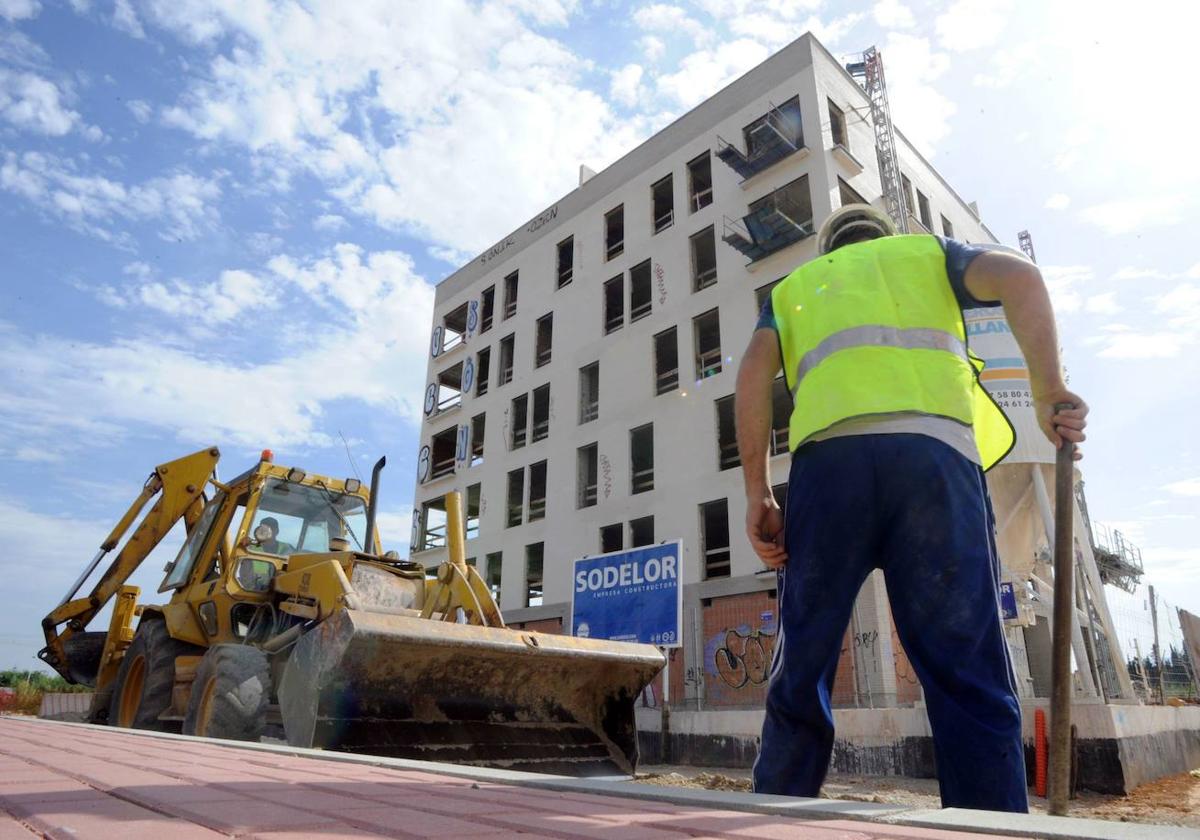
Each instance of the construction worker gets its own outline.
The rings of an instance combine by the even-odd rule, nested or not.
[[[273,517],[268,516],[262,519],[255,528],[253,532],[254,539],[252,544],[260,551],[271,554],[285,556],[289,555],[295,551],[294,546],[277,540],[277,536],[279,532],[279,522]]]
[[[747,494],[746,535],[763,564],[778,571],[779,622],[754,785],[756,792],[816,797],[826,774],[835,738],[830,696],[842,640],[858,590],[872,569],[882,568],[899,638],[922,684],[933,736],[943,806],[1025,812],[1027,804],[1020,711],[998,606],[999,569],[994,542],[994,521],[983,473],[1007,453],[1015,440],[1012,426],[980,385],[968,350],[961,309],[1001,305],[1027,362],[1040,428],[1055,445],[1083,440],[1087,406],[1063,385],[1052,306],[1038,268],[1022,258],[928,235],[898,236],[889,216],[867,205],[849,205],[834,212],[818,234],[818,257],[794,271],[772,291],[739,369],[736,396],[737,435]],[[773,497],[769,469],[772,382],[782,367],[794,402],[788,430],[792,461],[784,516]]]

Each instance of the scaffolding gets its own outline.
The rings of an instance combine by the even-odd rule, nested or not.
[[[901,234],[909,231],[906,201],[901,185],[901,177],[896,149],[895,133],[891,117],[881,53],[873,46],[863,52],[859,60],[847,64],[846,69],[862,86],[869,98],[872,122],[876,140],[876,149],[880,173],[882,192],[887,210]]]
[[[1018,240],[1021,251],[1030,259],[1030,261],[1036,264],[1037,261],[1032,242],[1031,234],[1026,230],[1018,232]]]

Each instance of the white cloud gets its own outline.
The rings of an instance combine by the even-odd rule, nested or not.
[[[647,33],[661,33],[669,35],[686,35],[699,45],[711,40],[711,30],[680,6],[661,3],[654,3],[637,9],[633,15],[633,21],[636,26]]]
[[[21,129],[52,136],[62,136],[71,131],[80,121],[79,114],[64,105],[62,93],[54,83],[32,72],[15,72],[0,67],[0,117]]]
[[[1129,266],[1124,266],[1112,275],[1113,281],[1123,281],[1141,279],[1159,279],[1166,278],[1168,275],[1158,269]]]
[[[32,18],[38,15],[41,10],[41,4],[36,0],[0,0],[0,16],[10,21],[14,21]]]
[[[753,39],[741,38],[721,44],[711,50],[700,50],[683,58],[676,73],[660,75],[655,81],[658,92],[684,107],[694,106],[769,57],[769,49]]]
[[[1181,196],[1168,195],[1164,196],[1121,199],[1105,202],[1083,209],[1079,215],[1082,220],[1099,228],[1110,235],[1119,235],[1154,227],[1172,226],[1182,220],[1181,212],[1185,204]]]
[[[258,277],[243,270],[227,270],[220,273],[218,280],[208,283],[190,283],[177,279],[166,282],[158,281],[146,281],[127,289],[104,287],[100,294],[103,301],[123,306],[140,305],[169,316],[186,318],[187,323],[194,322],[207,326],[213,326],[233,321],[245,313],[260,315],[279,306],[270,285]]]
[[[1103,348],[1097,355],[1106,358],[1135,359],[1148,359],[1171,358],[1179,355],[1189,343],[1186,338],[1174,333],[1152,333],[1122,332],[1106,337]]]
[[[665,44],[658,36],[647,35],[638,39],[638,47],[641,51],[646,61],[652,64],[656,62],[661,58],[665,51]]]
[[[137,39],[145,38],[145,32],[130,0],[115,0],[112,20],[114,27]]]
[[[472,252],[462,251],[457,249],[438,246],[431,246],[427,249],[427,253],[433,258],[448,264],[456,268],[460,267],[472,259],[474,255]]]
[[[1116,292],[1107,292],[1089,297],[1085,302],[1083,310],[1090,314],[1111,315],[1117,314],[1121,309],[1116,300]]]
[[[126,185],[98,175],[80,175],[73,161],[33,152],[19,156],[9,151],[0,165],[0,189],[15,193],[74,228],[107,241],[121,241],[126,237],[109,227],[120,220],[146,222],[160,226],[159,236],[165,239],[191,240],[216,226],[218,219],[215,203],[221,192],[218,182],[184,172],[151,179],[142,184]]]
[[[610,94],[617,102],[628,107],[635,107],[643,93],[641,82],[645,70],[638,64],[629,64],[612,74],[610,86]]]
[[[1175,494],[1190,497],[1200,497],[1200,477],[1189,479],[1174,482],[1164,485],[1163,489]]]
[[[1064,210],[1070,205],[1070,197],[1063,193],[1054,193],[1047,198],[1044,206],[1048,209],[1055,210]]]
[[[335,214],[322,214],[314,220],[312,224],[313,228],[317,230],[334,232],[342,229],[348,226],[348,222],[343,216]]]
[[[893,31],[880,51],[886,67],[889,101],[897,128],[924,154],[930,155],[939,141],[950,132],[949,119],[956,111],[956,106],[950,99],[938,91],[935,85],[950,67],[950,60],[946,54],[933,49],[928,39]]]
[[[892,29],[909,29],[915,25],[915,19],[911,9],[899,0],[878,0],[872,11],[875,22],[882,27]]]
[[[1041,267],[1041,271],[1055,310],[1060,315],[1079,311],[1083,304],[1083,297],[1080,287],[1093,280],[1094,274],[1092,267],[1081,265],[1072,265],[1062,266],[1051,265]]]
[[[152,114],[152,106],[147,102],[143,100],[129,100],[125,104],[137,121],[143,124],[148,123]]]
[[[967,51],[990,45],[998,41],[1003,33],[1009,16],[1010,0],[958,0],[935,19],[935,27],[941,47],[956,52]]]
[[[1185,272],[1186,277],[1194,279],[1200,279],[1200,262],[1198,262]]]

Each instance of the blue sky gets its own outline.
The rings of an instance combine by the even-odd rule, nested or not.
[[[6,578],[0,620],[0,666],[33,664],[40,618],[60,597],[155,464],[212,443],[222,446],[226,475],[242,470],[264,446],[312,471],[347,475],[388,454],[382,524],[388,544],[406,549],[433,283],[573,187],[581,162],[596,170],[809,29],[837,56],[877,44],[883,52],[895,120],[1005,242],[1029,228],[1057,305],[1071,381],[1094,409],[1084,473],[1093,516],[1117,526],[1142,546],[1149,578],[1172,603],[1200,613],[1198,526],[1200,455],[1195,440],[1200,332],[1200,254],[1194,246],[1200,176],[1191,162],[1200,120],[1188,105],[1191,39],[1200,15],[1188,3],[1158,3],[1153,14],[1123,4],[989,0],[634,3],[575,0],[266,3],[261,0],[0,0],[0,512]],[[138,577],[152,591],[161,562]]]

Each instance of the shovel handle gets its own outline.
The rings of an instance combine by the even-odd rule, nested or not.
[[[1057,453],[1055,468],[1054,548],[1054,581],[1049,756],[1049,791],[1048,814],[1066,816],[1070,785],[1070,707],[1072,690],[1070,665],[1074,596],[1073,569],[1074,565],[1073,524],[1074,497],[1073,478],[1074,443],[1064,439]],[[1068,402],[1054,405],[1055,413],[1076,407]]]

